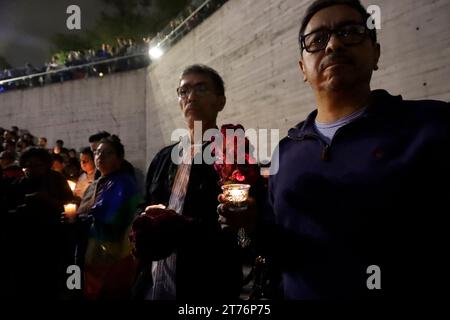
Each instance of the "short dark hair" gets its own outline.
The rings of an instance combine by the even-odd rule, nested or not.
[[[60,139],[56,140],[56,143],[61,145],[62,147],[64,145],[64,141]]]
[[[115,135],[111,135],[109,136],[100,140],[100,144],[104,143],[107,144],[111,145],[115,151],[115,152],[120,158],[124,158],[125,150],[124,152],[124,147],[119,137]]]
[[[84,147],[80,149],[80,154],[84,154],[89,156],[92,159],[94,159],[94,156],[92,150],[91,151],[90,147]]]
[[[19,160],[20,166],[23,167],[25,166],[26,162],[33,158],[36,158],[42,161],[49,169],[52,165],[52,161],[53,162],[52,156],[46,149],[35,147],[30,147],[21,153]]]
[[[10,161],[14,161],[16,158],[16,154],[15,152],[7,151],[4,151],[0,152],[0,159],[5,159]]]
[[[195,64],[189,66],[184,69],[181,75],[180,80],[185,76],[189,74],[200,74],[207,75],[212,81],[214,85],[216,90],[216,94],[220,96],[224,96],[225,94],[225,87],[224,82],[222,78],[217,71],[208,66],[201,64]]]
[[[105,131],[100,131],[90,136],[89,137],[89,143],[100,141],[101,139],[106,138],[112,135],[109,132]]]
[[[304,32],[309,22],[314,15],[319,11],[328,7],[336,5],[346,5],[352,8],[358,12],[362,17],[365,22],[370,16],[364,7],[359,0],[314,0],[309,6],[306,10],[306,12],[302,20],[298,38],[300,47],[300,51],[302,52],[301,38],[304,34]],[[369,30],[369,34],[373,42],[376,43],[377,41],[376,28],[372,28],[374,29]]]
[[[55,161],[61,162],[59,163],[64,163],[64,159],[61,154],[51,154],[52,159],[53,163]]]

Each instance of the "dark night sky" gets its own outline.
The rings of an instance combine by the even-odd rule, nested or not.
[[[66,12],[67,7],[72,4],[78,5],[81,10],[81,28],[91,28],[102,10],[102,0],[0,0],[0,56],[4,56],[9,63],[15,67],[23,67],[27,61],[36,66],[42,65],[50,59],[51,52],[49,38],[56,33],[75,33],[78,31],[69,31],[66,26],[66,21],[69,16]]]

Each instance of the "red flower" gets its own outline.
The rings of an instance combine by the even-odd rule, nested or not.
[[[241,183],[246,183],[251,184],[255,183],[258,177],[258,168],[256,164],[256,160],[250,155],[251,146],[248,139],[240,134],[244,132],[243,126],[238,124],[239,125],[226,124],[221,127],[221,132],[223,140],[222,146],[215,146],[219,149],[215,151],[216,160],[214,167],[220,177],[220,184]],[[226,131],[231,129],[233,136],[228,136]],[[242,161],[244,159],[244,163],[238,163],[238,161]],[[243,130],[240,132],[236,132],[236,130]],[[243,151],[245,154],[238,154]]]
[[[241,182],[245,181],[246,177],[238,170],[234,170],[232,174],[232,179],[236,180],[240,182]]]

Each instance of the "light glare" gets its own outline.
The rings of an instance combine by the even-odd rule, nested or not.
[[[163,55],[163,51],[158,47],[153,47],[149,49],[149,54],[151,58],[157,59],[161,57]]]

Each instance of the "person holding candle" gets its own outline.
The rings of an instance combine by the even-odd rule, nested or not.
[[[82,267],[85,277],[83,288],[85,298],[90,300],[109,299],[128,299],[135,268],[134,260],[131,254],[131,248],[128,236],[130,227],[140,200],[135,180],[127,172],[123,171],[124,147],[117,136],[113,135],[102,139],[94,153],[95,165],[101,174],[100,178],[91,183],[84,194],[77,212],[76,224],[79,236],[78,245],[78,262]]]
[[[80,155],[80,162],[81,168],[83,172],[78,179],[74,190],[74,194],[81,199],[84,193],[88,187],[94,180],[95,170],[96,170],[94,160],[94,156],[92,151],[89,147],[81,148]]]
[[[221,299],[238,299],[242,284],[242,267],[241,254],[235,234],[229,228],[221,228],[217,211],[218,196],[221,192],[219,176],[212,165],[203,161],[199,164],[192,160],[196,155],[193,145],[195,121],[201,121],[202,133],[211,128],[218,128],[216,124],[218,113],[223,110],[226,101],[223,80],[216,71],[206,65],[193,65],[186,68],[182,73],[177,91],[179,107],[190,133],[182,163],[176,164],[172,157],[173,152],[177,153],[184,140],[161,150],[152,160],[147,174],[145,203],[142,207],[142,213],[133,224],[132,234],[135,255],[140,259],[140,271],[135,287],[135,299],[162,300],[217,301]],[[196,146],[203,152],[210,142]],[[190,148],[191,152],[186,152]]]
[[[10,242],[13,247],[11,255],[12,268],[11,273],[14,285],[9,292],[12,296],[26,298],[33,297],[52,299],[58,299],[65,285],[65,271],[69,257],[69,245],[65,228],[59,224],[59,215],[63,209],[63,205],[73,200],[73,195],[64,177],[59,173],[51,170],[52,162],[51,156],[47,150],[35,147],[30,147],[21,154],[19,162],[24,171],[25,176],[5,189],[7,193],[6,200],[9,213],[5,218],[7,226],[13,226],[4,232],[11,233],[8,238],[14,240]]]

